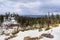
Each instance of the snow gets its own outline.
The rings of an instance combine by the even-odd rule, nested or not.
[[[10,40],[23,40],[24,38],[24,37],[28,36],[33,37],[37,37],[43,33],[46,33],[51,32],[51,34],[55,36],[54,37],[53,39],[43,37],[45,38],[41,39],[42,40],[60,40],[59,36],[60,38],[60,34],[59,30],[60,32],[60,27],[56,27],[58,28],[53,28],[47,31],[40,31],[40,32],[37,30],[31,30],[23,32],[19,32],[17,37]],[[50,31],[53,30],[52,32]]]
[[[50,33],[55,37],[51,39],[49,38],[45,38],[45,37],[40,40],[60,40],[60,24],[59,27],[53,28],[47,31],[43,31],[45,30],[39,32],[37,28],[37,30],[30,30],[22,32],[21,31],[16,35],[18,36],[8,40],[23,40],[25,36],[26,37],[28,36],[33,37],[39,37],[39,35],[41,35],[43,33]],[[0,40],[5,40],[3,39],[7,36],[1,35],[0,38]],[[51,32],[51,30],[52,30],[52,31]]]
[[[6,36],[4,35],[0,35],[0,40],[4,40]]]

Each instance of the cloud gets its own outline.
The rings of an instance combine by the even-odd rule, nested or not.
[[[36,2],[26,3],[15,2],[7,1],[3,1],[0,7],[0,10],[3,10],[0,12],[9,12],[7,11],[13,12],[17,12],[23,14],[23,11],[21,10],[26,10],[34,8],[39,6],[40,5],[42,4],[40,2]],[[24,8],[28,8],[29,9],[24,9]]]
[[[36,2],[38,0],[11,0],[9,1],[18,2],[27,3],[32,2]]]
[[[50,11],[51,12],[55,12],[59,14],[60,12],[60,0],[0,0],[0,12],[1,14],[7,12],[15,12],[20,14],[21,15],[44,15],[48,13]]]

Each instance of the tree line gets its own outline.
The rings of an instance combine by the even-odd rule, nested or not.
[[[36,18],[31,17],[21,16],[18,14],[13,13],[13,14],[15,18],[16,21],[17,19],[17,22],[21,24],[23,26],[28,26],[28,25],[32,26],[34,24],[40,24],[42,26],[47,25],[48,26],[55,23],[60,23],[60,15],[59,14],[53,15],[53,14],[49,16],[50,15],[44,15],[44,17]],[[10,14],[10,11],[9,13],[5,13],[5,15],[2,15],[1,13],[0,18],[0,26],[3,21],[4,17],[6,17],[6,20]]]

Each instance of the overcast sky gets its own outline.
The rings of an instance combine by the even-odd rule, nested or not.
[[[10,13],[15,12],[21,15],[44,15],[48,13],[49,12],[53,13],[52,12],[55,14],[59,13],[58,14],[60,13],[60,0],[0,0],[0,14],[4,14],[6,12],[12,12]]]

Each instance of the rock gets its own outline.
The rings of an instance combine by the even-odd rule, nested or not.
[[[40,35],[47,38],[54,38],[54,36],[49,33],[49,34],[44,33]]]

